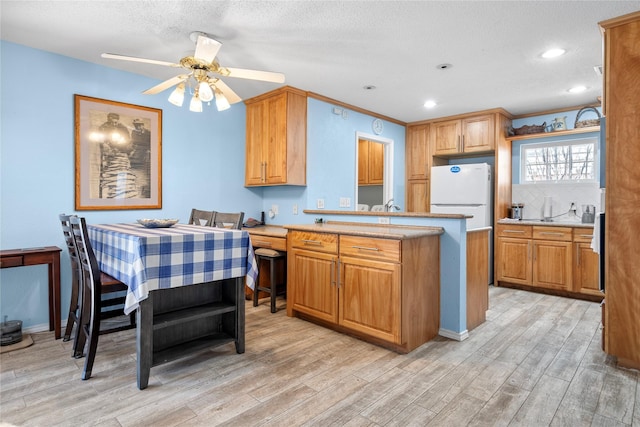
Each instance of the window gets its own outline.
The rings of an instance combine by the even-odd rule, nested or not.
[[[597,138],[586,138],[584,139],[567,140],[544,143],[521,145],[521,183],[546,182],[596,181],[596,172]]]

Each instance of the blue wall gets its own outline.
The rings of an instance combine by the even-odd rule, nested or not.
[[[54,245],[65,248],[58,217],[60,213],[80,213],[90,222],[132,222],[141,217],[176,218],[186,222],[191,208],[245,211],[247,216],[258,216],[262,208],[262,190],[244,188],[245,130],[245,109],[243,103],[234,104],[231,109],[221,112],[209,106],[200,114],[188,112],[188,104],[179,109],[166,101],[168,93],[152,96],[142,95],[141,91],[158,83],[151,79],[2,41],[0,46],[2,61],[1,65],[0,200],[0,248],[5,249]],[[74,211],[74,94],[78,94],[163,109],[163,206],[162,210]],[[25,327],[48,324],[48,302],[46,266],[0,269],[0,317],[23,320]],[[62,254],[62,282],[63,322],[70,297],[70,271],[66,249]],[[36,64],[38,75],[28,75],[36,84],[25,79],[25,64]]]
[[[169,91],[153,96],[142,95],[141,91],[157,84],[157,80],[6,42],[1,40],[1,62],[0,203],[0,248],[5,249],[54,245],[65,248],[58,218],[59,213],[78,213],[94,223],[117,222],[132,222],[141,217],[178,218],[185,223],[192,207],[232,211],[243,210],[246,217],[258,218],[274,204],[279,206],[279,214],[266,222],[278,224],[310,222],[314,217],[302,214],[302,209],[315,208],[316,198],[325,198],[327,209],[337,209],[340,196],[355,199],[355,135],[357,131],[371,133],[372,116],[349,110],[346,119],[332,112],[333,105],[311,98],[308,103],[307,187],[288,187],[244,188],[245,134],[245,109],[243,103],[234,104],[229,110],[218,112],[211,106],[199,114],[189,112],[187,102],[181,109],[166,102]],[[163,205],[162,210],[74,211],[74,94],[163,109],[162,167]],[[0,269],[0,317],[23,320],[25,327],[48,325],[48,300],[46,266]],[[394,193],[396,204],[404,207],[404,126],[385,121],[382,137],[394,140]],[[70,295],[70,273],[68,255],[64,249],[61,261],[63,323]],[[23,64],[37,64],[43,85],[25,85]],[[299,214],[293,215],[293,204],[298,204]]]

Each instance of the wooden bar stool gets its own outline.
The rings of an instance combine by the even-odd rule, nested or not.
[[[260,290],[270,294],[271,314],[276,312],[275,302],[279,284],[280,285],[284,285],[284,293],[286,293],[286,253],[266,248],[259,248],[255,250],[255,255],[257,259],[259,275],[253,293],[253,305],[254,307],[258,306],[258,301]],[[264,260],[269,262],[269,281],[268,286],[260,286],[260,277],[262,262]],[[284,277],[283,282],[277,284],[276,277],[276,261],[281,260],[285,263],[284,270]]]

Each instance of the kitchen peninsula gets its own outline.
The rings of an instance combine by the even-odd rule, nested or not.
[[[438,335],[440,319],[440,303],[439,240],[445,229],[438,227],[418,227],[342,222],[287,225],[288,279],[287,315],[301,317],[404,353],[412,350]]]
[[[412,212],[361,212],[345,210],[327,210],[320,209],[303,211],[308,221],[300,221],[309,224],[320,218],[326,223],[346,221],[371,226],[376,226],[382,221],[388,221],[391,225],[429,227],[437,227],[445,230],[440,236],[439,268],[440,272],[440,325],[438,334],[444,337],[459,341],[466,339],[469,331],[474,325],[469,323],[467,312],[467,305],[477,303],[468,295],[467,260],[467,245],[466,216],[459,214],[436,214]]]

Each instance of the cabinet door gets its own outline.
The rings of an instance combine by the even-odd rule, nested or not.
[[[257,102],[246,106],[246,152],[245,185],[261,185],[263,182],[264,167],[263,158],[263,150],[264,144],[263,140],[265,133],[264,108],[265,102]]]
[[[418,126],[411,126],[407,128],[406,149],[406,180],[429,179],[430,168],[431,160],[429,154],[429,132],[430,128],[429,125],[422,125]]]
[[[369,184],[378,185],[382,185],[384,178],[384,144],[369,141],[369,162],[368,166],[369,172]]]
[[[400,325],[400,278],[401,274],[400,264],[374,261],[348,257],[340,257],[339,308],[339,324],[350,329],[397,344],[401,344]]]
[[[358,141],[358,185],[367,185],[369,182],[369,150],[370,144],[368,140],[360,139]]]
[[[313,316],[319,319],[334,323],[338,321],[337,312],[338,303],[336,258],[334,255],[297,249],[288,252],[287,262],[289,266],[289,276],[287,280],[288,289],[290,289],[288,297],[293,299],[293,310]]]
[[[552,289],[569,290],[572,282],[572,269],[573,263],[572,259],[571,242],[533,240],[533,285]]]
[[[498,238],[497,242],[498,246],[497,279],[500,281],[505,281],[513,283],[528,285],[532,284],[532,269],[531,240],[526,239],[504,238]]]
[[[495,128],[493,115],[485,115],[476,117],[464,119],[462,121],[462,144],[463,152],[468,153],[489,151],[493,151],[495,146],[494,141],[494,130]]]
[[[431,124],[431,135],[432,153],[434,156],[460,153],[461,125],[460,120],[450,120]]]
[[[592,250],[589,243],[574,243],[576,257],[574,267],[574,291],[590,295],[604,297],[604,294],[600,291],[599,284],[599,255]]]
[[[283,184],[287,182],[286,166],[287,140],[287,94],[283,93],[266,100],[267,118],[267,131],[266,147],[264,150],[263,158],[266,164],[265,169],[265,179],[267,184]]]
[[[411,180],[407,182],[407,189],[406,200],[407,212],[430,212],[430,201],[429,197],[430,185],[429,180]]]

